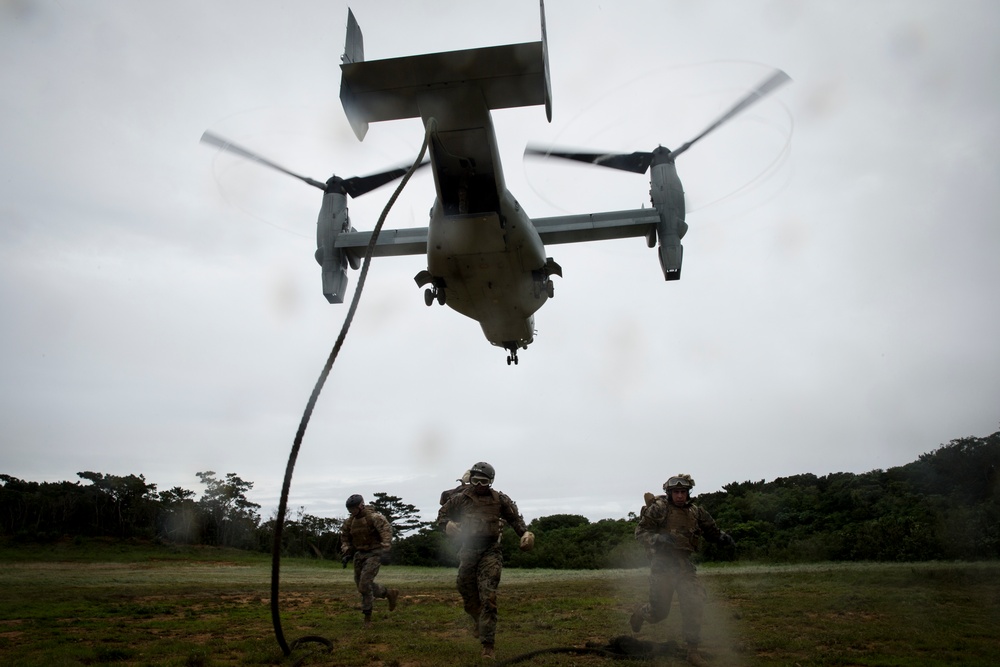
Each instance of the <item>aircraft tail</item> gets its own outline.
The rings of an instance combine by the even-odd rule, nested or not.
[[[364,60],[363,37],[359,26],[351,10],[349,8],[347,28],[347,34],[345,48],[345,52],[342,58],[342,63],[349,64],[363,62]]]
[[[543,3],[541,9],[542,41],[370,61],[364,61],[362,34],[353,14],[349,9],[346,47],[342,65],[341,100],[353,130],[360,141],[364,137],[370,122],[420,117],[421,97],[446,94],[448,90],[478,88],[489,109],[497,109],[544,104],[551,121],[551,88],[548,71]]]

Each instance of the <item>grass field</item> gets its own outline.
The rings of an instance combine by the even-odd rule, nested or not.
[[[282,561],[281,614],[284,635],[289,642],[306,634],[331,639],[333,651],[323,654],[321,644],[306,644],[284,658],[276,640],[269,609],[270,563],[266,556],[210,549],[188,550],[106,545],[0,549],[0,666],[112,665],[208,667],[226,665],[381,665],[389,667],[477,664],[479,651],[454,588],[455,570],[385,566],[378,580],[402,590],[399,607],[389,615],[384,600],[376,601],[374,628],[364,632],[350,570],[332,562],[288,560]],[[848,564],[701,567],[700,573],[708,591],[703,649],[713,665],[996,665],[1000,649],[1000,562],[982,563]],[[530,652],[557,647],[605,646],[615,636],[628,635],[627,614],[646,595],[646,570],[566,571],[506,569],[500,591],[497,664],[509,663]],[[676,604],[671,617],[657,626],[647,626],[638,638],[660,643],[665,653],[652,659],[618,662],[596,655],[544,653],[517,663],[527,665],[684,664],[682,652],[670,652],[671,641],[680,641]]]

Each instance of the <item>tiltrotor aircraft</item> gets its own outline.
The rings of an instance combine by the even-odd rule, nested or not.
[[[443,304],[479,322],[488,341],[507,350],[507,364],[518,364],[518,350],[526,348],[534,339],[534,313],[554,294],[553,275],[562,276],[562,268],[546,253],[546,245],[644,236],[650,249],[658,244],[658,258],[666,281],[680,279],[682,262],[682,239],[686,232],[684,193],[674,165],[675,159],[708,133],[789,79],[781,70],[774,73],[697,136],[672,151],[661,146],[649,152],[622,154],[569,152],[527,147],[526,154],[559,157],[637,173],[650,172],[651,208],[531,219],[506,187],[491,115],[491,110],[543,104],[551,122],[551,98],[544,0],[540,0],[541,41],[371,61],[365,61],[361,29],[349,8],[340,97],[349,122],[359,140],[363,140],[371,122],[419,117],[429,132],[428,150],[436,192],[427,227],[380,231],[372,256],[427,254],[427,268],[414,276],[418,287],[424,287],[425,304]],[[325,183],[301,176],[206,131],[201,140],[290,175],[325,191],[317,223],[316,261],[322,266],[322,291],[330,303],[343,303],[348,281],[346,268],[358,269],[373,233],[354,230],[348,218],[347,197],[357,197],[406,174],[404,167],[364,177],[331,178]]]

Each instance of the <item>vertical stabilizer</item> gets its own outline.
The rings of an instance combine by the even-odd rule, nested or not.
[[[347,31],[344,54],[342,58],[342,66],[364,62],[363,38],[361,30],[350,8],[348,12]],[[340,98],[353,131],[360,141],[364,139],[368,129],[368,122],[356,111],[357,107],[355,95],[342,77],[340,93]]]
[[[549,64],[548,57],[547,36],[544,4],[544,0],[540,0],[540,9],[542,48],[542,53],[544,73],[545,97],[545,107],[547,119],[551,124],[552,116],[552,99]]]
[[[360,62],[364,61],[363,36],[359,26],[351,10],[349,8],[347,27],[347,31],[345,47],[345,52],[342,58],[342,62],[347,64]]]

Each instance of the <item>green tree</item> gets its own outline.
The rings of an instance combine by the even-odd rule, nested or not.
[[[93,486],[86,490],[91,490],[94,495],[95,519],[99,533],[125,537],[152,536],[154,520],[158,510],[155,484],[148,484],[143,475],[118,476],[87,471],[77,473],[79,477],[91,482]]]
[[[194,499],[195,492],[176,486],[168,490],[159,492],[160,516],[158,523],[158,535],[165,540],[187,544],[197,541],[198,515],[198,507]]]
[[[400,565],[431,566],[456,567],[458,563],[457,550],[457,542],[447,538],[443,532],[428,525],[414,533],[398,541],[393,548],[393,562]]]
[[[634,567],[645,563],[644,554],[634,538],[635,521],[620,519],[605,519],[592,523],[585,517],[578,515],[561,514],[536,518],[527,527],[536,535],[535,548],[529,552],[518,551],[519,540],[512,529],[505,529],[502,540],[506,562],[512,567],[570,569],[594,569],[610,567]]]
[[[375,492],[373,500],[367,503],[370,508],[384,515],[392,527],[394,535],[400,537],[405,533],[423,528],[433,524],[430,522],[422,522],[419,518],[419,511],[414,505],[404,503],[400,497],[389,495],[385,492]]]
[[[530,526],[530,530],[537,533],[544,532],[566,528],[574,528],[590,524],[590,521],[585,517],[581,515],[565,514],[557,514],[538,518],[533,520]]]
[[[340,538],[339,532],[342,519],[316,517],[305,512],[305,507],[300,506],[295,517],[286,515],[282,530],[282,554],[291,557],[309,557],[334,559],[339,558]],[[276,513],[261,526],[259,532],[260,550],[265,551],[272,549]]]
[[[243,480],[234,473],[228,473],[224,480],[216,479],[214,470],[195,473],[207,488],[197,503],[202,516],[202,542],[209,544],[242,548],[251,548],[257,546],[256,534],[260,521],[257,511],[261,505],[249,501],[246,494],[253,486],[253,482]]]

